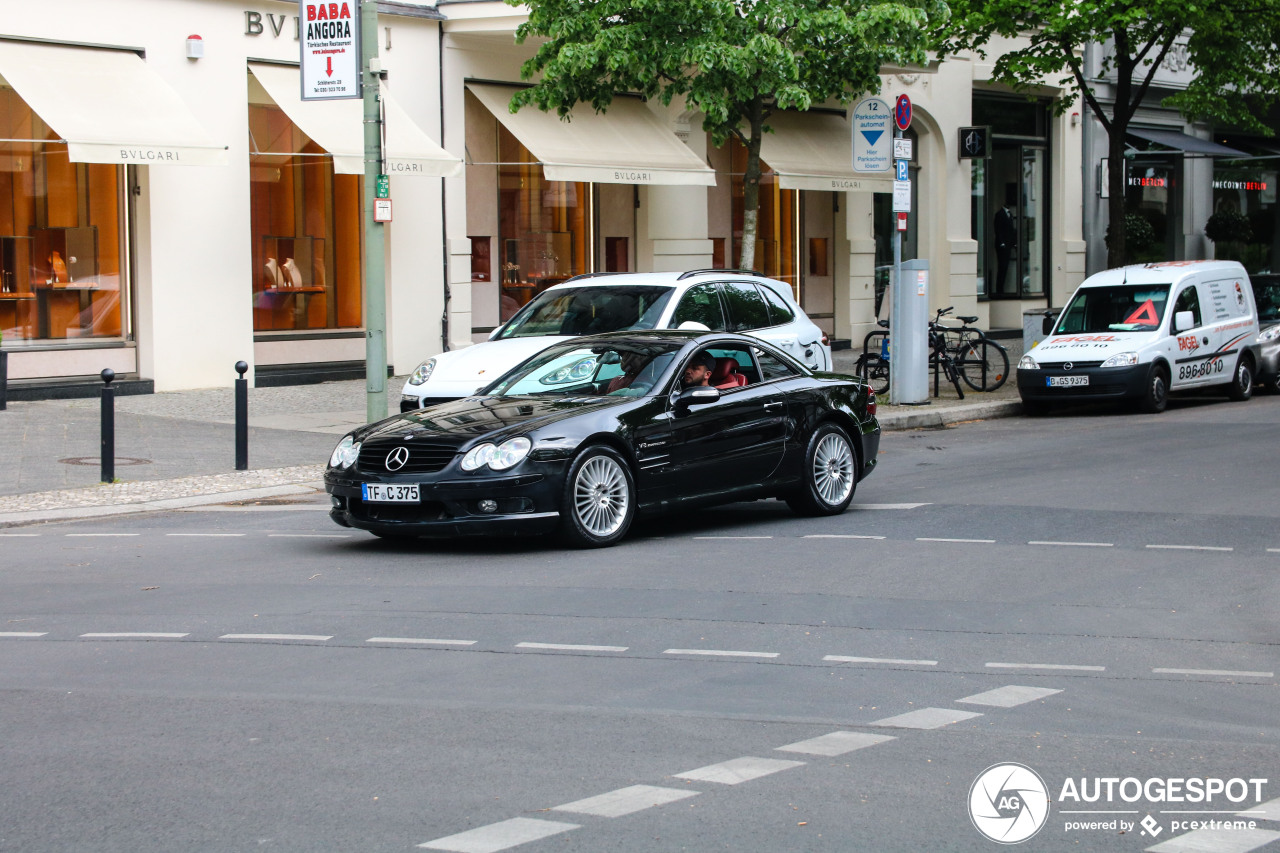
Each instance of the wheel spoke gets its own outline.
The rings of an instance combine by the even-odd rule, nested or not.
[[[851,449],[842,436],[833,433],[825,436],[815,450],[812,474],[814,486],[820,498],[826,503],[833,506],[843,501],[853,489],[853,477],[854,459]]]
[[[629,504],[629,499],[626,476],[617,462],[608,456],[598,456],[588,460],[579,470],[574,483],[574,504],[577,517],[582,526],[594,536],[604,537],[616,532],[625,520]]]

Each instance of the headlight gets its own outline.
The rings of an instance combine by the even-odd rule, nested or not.
[[[531,447],[530,439],[523,437],[517,437],[507,441],[498,447],[489,460],[489,467],[496,471],[506,470],[514,466],[526,457]]]
[[[1106,359],[1100,366],[1104,368],[1124,366],[1129,366],[1138,364],[1138,356],[1136,352],[1126,352],[1114,355]]]
[[[339,443],[331,455],[329,463],[331,467],[342,468],[350,467],[358,457],[361,444],[353,440],[352,436],[348,435]]]
[[[543,384],[551,385],[583,380],[590,377],[594,372],[596,365],[596,356],[588,356],[572,364],[560,368],[538,380]]]
[[[420,385],[424,383],[429,379],[433,372],[437,362],[436,358],[432,358],[421,364],[417,367],[408,380],[408,384],[413,385]]]
[[[1258,338],[1259,343],[1272,341],[1280,337],[1280,324],[1276,324],[1262,331]]]
[[[1030,370],[1039,369],[1039,366],[1035,359],[1028,354],[1023,356],[1018,363],[1018,369],[1026,369]]]
[[[473,448],[465,455],[461,463],[462,469],[466,471],[473,471],[489,463],[497,448],[492,443],[484,443]]]

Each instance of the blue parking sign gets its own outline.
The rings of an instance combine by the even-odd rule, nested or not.
[[[896,180],[903,181],[909,180],[908,166],[909,161],[901,159],[895,161],[896,173]]]

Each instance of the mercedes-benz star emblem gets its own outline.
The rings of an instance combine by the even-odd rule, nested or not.
[[[1063,369],[1069,371],[1073,369],[1073,363],[1069,362],[1065,362],[1063,365]]]
[[[385,460],[385,466],[388,471],[396,471],[404,467],[409,458],[409,452],[407,448],[403,446],[399,446],[392,450],[387,456]]]

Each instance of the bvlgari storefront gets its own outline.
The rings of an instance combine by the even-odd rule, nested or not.
[[[365,338],[362,223],[363,117],[359,100],[302,103],[298,75],[298,4],[266,0],[247,7],[214,0],[130,0],[119,4],[66,0],[55,15],[33,3],[8,9],[0,27],[0,327],[9,361],[10,393],[18,397],[85,381],[109,366],[129,384],[161,390],[229,385],[238,360],[248,361],[258,385],[363,372]],[[439,15],[431,6],[380,2],[379,51],[386,79],[382,101],[384,153],[396,218],[385,227],[389,363],[410,365],[441,348],[454,313],[469,320],[469,293],[447,300],[446,257],[456,250],[445,234],[443,177],[460,171],[462,158],[440,148]]]

